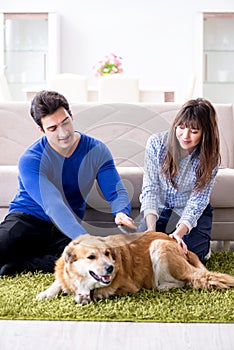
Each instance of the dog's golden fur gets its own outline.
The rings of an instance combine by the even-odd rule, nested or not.
[[[88,234],[82,235],[75,239],[65,248],[63,253],[56,263],[55,272],[55,282],[46,290],[37,295],[37,299],[50,298],[57,295],[62,291],[68,293],[75,293],[75,302],[83,304],[91,301],[125,293],[134,293],[143,288],[163,290],[188,285],[194,288],[219,289],[226,288],[234,286],[234,277],[226,274],[208,271],[195,254],[189,251],[186,255],[175,240],[160,232],[149,232],[147,233],[137,233],[126,235],[121,234],[104,237],[92,236]]]

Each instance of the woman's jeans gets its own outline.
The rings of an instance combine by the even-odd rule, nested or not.
[[[209,252],[210,248],[210,242],[212,223],[213,213],[212,215],[213,210],[212,206],[209,204],[203,212],[197,223],[197,226],[192,229],[189,234],[185,235],[183,238],[183,240],[186,244],[189,250],[197,254],[200,260],[204,262],[206,256]],[[173,211],[173,209],[168,208],[164,208],[156,224],[156,231],[165,233],[170,234],[176,229],[176,225],[180,218]],[[139,232],[143,232],[147,229],[145,219],[143,218],[140,223],[138,230]]]

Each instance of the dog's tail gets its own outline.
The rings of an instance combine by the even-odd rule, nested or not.
[[[192,274],[191,274],[189,283],[193,288],[198,289],[226,289],[230,287],[234,287],[234,276],[229,275],[224,273],[217,272],[205,270],[200,270],[196,269],[196,271]]]

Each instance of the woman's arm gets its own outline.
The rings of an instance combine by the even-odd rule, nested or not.
[[[188,230],[188,233],[194,227],[196,227],[197,223],[198,220],[209,203],[210,201],[210,197],[215,181],[219,167],[218,166],[213,170],[212,175],[212,180],[207,187],[200,191],[193,190],[190,196],[184,209],[181,217],[179,221],[178,222],[177,227],[182,223],[187,226]]]
[[[158,139],[156,135],[152,135],[148,140],[146,146],[144,166],[144,175],[143,180],[142,191],[140,197],[141,207],[140,211],[144,213],[145,218],[147,227],[147,231],[155,231],[158,214],[158,204],[160,193],[159,191],[164,191],[160,183],[160,174],[159,174],[161,167],[161,158],[160,153],[162,145]]]
[[[216,174],[217,176],[218,168],[217,166],[213,171],[212,176],[212,180],[209,185],[209,186],[198,192],[198,191],[193,190],[187,203],[185,207],[181,217],[177,225],[176,230],[169,236],[174,238],[183,249],[186,254],[187,250],[187,246],[182,239],[184,235],[188,234],[192,228],[196,226],[198,220],[209,203],[210,199],[210,195],[214,185]]]

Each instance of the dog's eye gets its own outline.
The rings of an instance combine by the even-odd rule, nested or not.
[[[106,255],[108,257],[110,254],[109,250],[108,252],[107,250],[105,253],[105,257]]]
[[[91,260],[93,260],[97,257],[93,254],[92,254],[87,257],[87,258]]]

